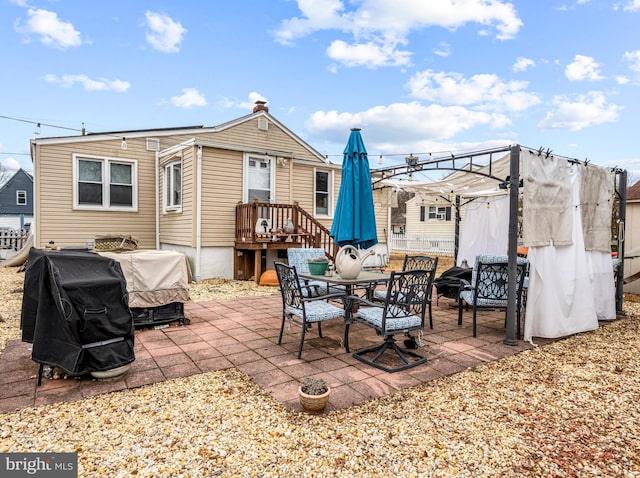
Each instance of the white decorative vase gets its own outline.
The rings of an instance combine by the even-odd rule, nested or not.
[[[284,233],[289,234],[293,234],[295,229],[294,225],[291,219],[292,218],[287,218],[287,221],[283,229]]]

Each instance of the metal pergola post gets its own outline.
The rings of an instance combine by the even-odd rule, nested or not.
[[[510,157],[509,200],[508,253],[508,283],[507,306],[506,335],[504,342],[507,345],[517,345],[516,329],[517,311],[517,252],[518,230],[518,208],[519,186],[519,171],[520,149],[519,145],[511,146]]]
[[[459,248],[460,222],[461,222],[460,207],[461,206],[460,201],[460,196],[456,194],[455,199],[455,223],[454,246],[454,267],[457,263]]]
[[[624,267],[625,241],[626,208],[627,192],[627,171],[623,170],[618,173],[619,200],[618,213],[618,244],[617,250],[619,262],[616,279],[616,313],[621,313],[623,306]]]

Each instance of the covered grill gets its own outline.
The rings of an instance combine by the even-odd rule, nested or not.
[[[134,328],[124,276],[118,262],[91,252],[78,250],[44,251],[32,247],[26,265],[21,321],[22,340],[33,344],[32,359],[42,365],[58,367],[71,376],[80,376],[88,373],[106,371],[122,367],[134,361]]]
[[[471,282],[472,274],[472,268],[468,268],[455,266],[443,272],[434,282],[437,292],[438,298],[442,296],[457,300],[459,295],[460,287],[463,281]]]

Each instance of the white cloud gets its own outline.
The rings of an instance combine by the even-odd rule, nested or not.
[[[618,116],[618,112],[622,107],[612,104],[608,104],[605,95],[601,92],[595,90],[584,95],[579,95],[575,101],[571,101],[567,98],[562,96],[556,96],[553,101],[555,106],[553,110],[547,113],[546,117],[542,121],[538,123],[538,127],[544,129],[568,129],[571,131],[578,131],[590,126],[617,121]]]
[[[20,163],[14,158],[12,157],[6,157],[8,158],[4,158],[1,162],[2,168],[9,172],[18,171],[21,167]]]
[[[623,56],[624,60],[630,63],[629,69],[636,73],[640,73],[640,49],[635,51],[626,51]]]
[[[474,105],[482,109],[491,109],[511,111],[522,111],[540,102],[539,97],[532,93],[527,92],[528,83],[523,81],[505,81],[493,74],[478,74],[467,79],[461,74],[453,72],[434,72],[430,69],[416,74],[409,79],[408,86],[412,97],[425,100],[457,105]]]
[[[195,106],[206,106],[207,102],[206,98],[195,88],[182,88],[182,95],[176,96],[170,98],[171,103],[175,106],[183,108],[189,108]]]
[[[327,53],[329,57],[349,67],[360,66],[364,66],[370,68],[375,68],[383,66],[402,66],[410,64],[411,53],[407,51],[396,50],[395,45],[385,44],[376,44],[372,42],[353,44],[349,44],[340,40],[335,40],[327,49]]]
[[[536,65],[534,61],[532,59],[524,57],[517,57],[516,61],[512,67],[512,71],[515,72],[522,72],[526,71],[529,67],[535,67]]]
[[[25,24],[21,24],[20,19],[16,24],[16,30],[21,33],[32,34],[39,35],[41,43],[59,49],[63,49],[80,46],[82,43],[79,32],[74,28],[73,23],[61,21],[55,12],[42,9],[37,9],[29,8],[27,12],[28,18]]]
[[[437,2],[425,2],[421,0],[400,0],[396,2],[373,0],[346,3],[339,0],[296,0],[302,15],[284,20],[274,34],[276,41],[285,45],[292,45],[298,39],[322,30],[332,30],[348,33],[354,40],[334,40],[328,50],[330,58],[342,61],[351,66],[363,64],[368,60],[371,67],[407,65],[411,55],[409,51],[399,50],[397,46],[408,44],[408,35],[412,30],[436,26],[453,30],[470,23],[478,24],[482,27],[479,35],[493,30],[497,39],[509,39],[515,37],[523,24],[512,4],[499,0],[449,0]],[[354,56],[359,52],[366,54],[364,60],[356,62]]]
[[[618,84],[622,85],[630,83],[630,79],[626,76],[622,75],[618,75],[615,79]]]
[[[56,84],[64,88],[70,88],[76,84],[80,84],[87,91],[107,91],[124,92],[128,90],[131,86],[129,82],[118,79],[110,80],[104,78],[94,79],[89,78],[87,75],[82,74],[57,76],[53,74],[49,74],[45,75],[45,82]]]
[[[376,106],[362,112],[354,113],[331,111],[317,111],[306,121],[306,128],[314,134],[333,135],[338,139],[352,127],[363,127],[371,137],[393,138],[397,143],[414,141],[417,136],[424,141],[449,138],[461,132],[477,126],[493,126],[505,124],[504,116],[475,111],[459,106],[424,105],[418,102],[409,103],[396,103],[386,106]]]
[[[173,53],[178,52],[184,35],[188,30],[184,28],[180,22],[175,21],[167,15],[148,11],[145,13],[146,19],[146,24],[149,30],[146,35],[146,40],[151,44],[153,48],[166,53]]]
[[[602,80],[604,77],[600,75],[600,65],[591,57],[580,55],[576,55],[573,62],[566,66],[565,73],[566,77],[571,81],[595,81]]]
[[[264,96],[257,92],[249,92],[247,101],[239,101],[231,99],[226,97],[222,97],[218,102],[218,106],[224,109],[232,109],[230,108],[243,109],[252,111],[255,105],[256,101],[268,101]]]
[[[640,0],[629,0],[625,5],[623,8],[624,11],[635,12],[640,11]]]
[[[433,50],[436,55],[442,57],[449,57],[451,53],[451,46],[450,44],[445,42],[441,42],[438,46],[438,47]]]

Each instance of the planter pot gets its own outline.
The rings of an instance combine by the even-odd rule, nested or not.
[[[326,262],[308,262],[309,272],[310,274],[315,275],[324,275],[327,269],[328,265],[328,261]]]
[[[307,413],[314,414],[319,414],[323,412],[329,400],[331,390],[329,387],[324,394],[320,395],[309,395],[302,392],[301,387],[298,388],[299,396],[299,400],[302,407]]]

